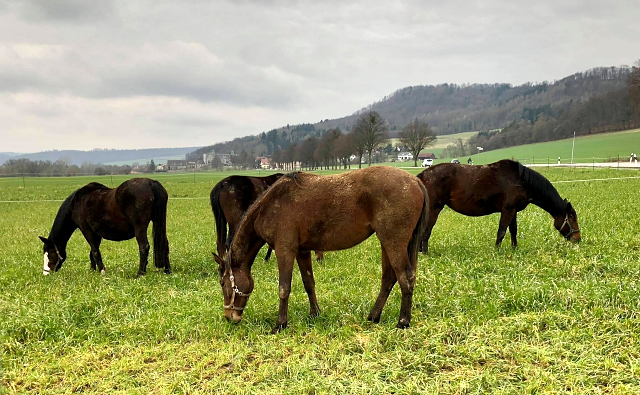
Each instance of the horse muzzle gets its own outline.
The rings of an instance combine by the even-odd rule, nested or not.
[[[235,310],[229,309],[225,309],[224,311],[225,317],[229,322],[238,323],[242,320],[242,311]]]

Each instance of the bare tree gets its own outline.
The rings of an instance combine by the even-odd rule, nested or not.
[[[628,80],[629,90],[629,97],[632,108],[634,108],[636,114],[640,115],[640,59],[636,61]]]
[[[354,129],[354,136],[358,153],[360,157],[360,163],[363,153],[360,149],[362,148],[368,152],[368,164],[370,167],[372,154],[375,149],[388,140],[388,126],[385,120],[381,117],[379,113],[375,111],[368,111],[360,116]]]
[[[414,162],[414,167],[417,167],[417,163],[418,157],[421,151],[437,139],[436,135],[427,123],[415,119],[414,121],[406,125],[399,134],[399,138],[402,144],[413,154]]]

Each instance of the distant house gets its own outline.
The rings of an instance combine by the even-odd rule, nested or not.
[[[167,169],[167,165],[165,164],[161,164],[156,166],[156,171],[166,171]]]
[[[436,155],[433,153],[420,153],[418,156],[419,161],[420,160],[429,159],[436,159]]]
[[[413,160],[413,154],[409,152],[400,152],[402,153],[398,154],[398,160],[404,161]]]
[[[267,169],[271,168],[270,161],[271,160],[267,157],[260,157],[260,165],[261,169]]]
[[[186,169],[188,166],[188,162],[185,160],[168,160],[167,162],[167,166],[168,170],[175,170]]]
[[[213,161],[216,155],[215,150],[211,150],[211,151],[207,153],[203,153],[203,162],[206,164],[211,164]]]

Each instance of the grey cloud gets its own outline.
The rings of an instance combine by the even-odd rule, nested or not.
[[[34,90],[40,90],[52,93],[66,93],[84,97],[105,98],[140,96],[170,96],[183,97],[206,102],[220,101],[239,104],[272,107],[288,106],[299,101],[301,93],[296,84],[296,76],[288,74],[274,67],[256,66],[235,60],[222,60],[199,43],[172,42],[135,48],[106,46],[98,49],[70,48],[65,47],[54,51],[45,46],[33,48],[6,47],[0,51],[0,90],[15,92]],[[30,57],[21,56],[20,51],[37,54]]]
[[[100,0],[96,1],[86,0],[13,0],[10,4],[15,8],[20,16],[24,19],[31,22],[54,21],[70,22],[85,21],[94,21],[108,18],[114,15],[115,11],[113,0]]]

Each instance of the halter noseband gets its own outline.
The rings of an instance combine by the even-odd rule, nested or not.
[[[66,259],[66,257],[63,257],[60,253],[55,243],[53,243],[56,253],[56,254],[58,258],[58,263],[57,261],[56,266],[53,270],[54,272],[58,270],[59,267],[63,264]],[[48,266],[46,270],[43,269],[43,272],[46,272],[46,274],[50,273],[51,269],[49,269]]]
[[[252,292],[245,293],[241,292],[237,287],[235,283],[233,273],[231,268],[229,268],[230,273],[230,277],[229,277],[233,291],[232,297],[230,303],[227,305],[222,304],[224,309],[229,309],[237,311],[243,311],[244,307],[238,307],[234,305],[236,295],[243,297],[249,297],[251,293]]]
[[[568,214],[566,214],[565,219],[562,225],[559,229],[559,231],[562,235],[562,230],[565,226],[566,224],[569,228],[569,232],[565,235],[562,236],[568,240],[574,232],[575,234],[581,230],[572,228],[571,223],[570,225]]]

